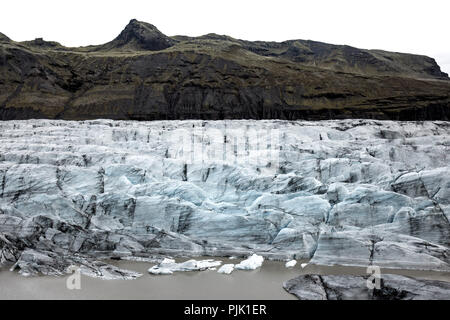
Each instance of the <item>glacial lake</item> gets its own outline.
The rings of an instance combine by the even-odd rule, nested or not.
[[[325,274],[348,274],[365,275],[365,268],[339,266],[331,267],[307,265],[304,269],[299,265],[304,261],[299,261],[294,268],[286,268],[283,262],[266,260],[261,268],[251,271],[236,270],[230,275],[220,274],[213,270],[197,272],[176,272],[171,275],[152,275],[147,272],[148,268],[155,264],[147,262],[123,261],[107,261],[110,263],[125,269],[137,271],[144,275],[136,280],[102,280],[81,275],[81,290],[67,290],[66,285],[67,276],[57,277],[46,276],[24,277],[5,268],[0,270],[0,299],[203,299],[207,300],[212,299],[253,299],[257,300],[280,299],[297,299],[292,295],[286,292],[282,286],[283,282],[302,274],[314,273]],[[386,273],[399,274],[425,279],[430,279],[450,282],[450,273],[401,270],[385,270]],[[217,258],[225,263],[237,263],[241,260],[233,260]],[[178,263],[187,259],[177,259]]]

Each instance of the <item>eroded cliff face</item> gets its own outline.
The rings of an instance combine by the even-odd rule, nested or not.
[[[450,120],[450,82],[433,59],[421,56],[331,45],[312,41],[294,40],[280,43],[268,42],[250,42],[212,34],[194,38],[181,36],[167,37],[154,26],[133,19],[117,38],[103,45],[78,48],[67,48],[56,42],[50,42],[40,39],[19,43],[4,36],[0,36],[0,120],[41,118],[81,120],[99,118],[144,120],[165,119],[292,119],[367,118],[413,120],[439,119]]]

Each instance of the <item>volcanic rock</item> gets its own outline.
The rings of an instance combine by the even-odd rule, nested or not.
[[[450,283],[441,281],[415,279],[410,277],[386,274],[381,276],[380,283],[380,288],[369,289],[367,285],[367,277],[347,275],[321,275],[311,274],[297,277],[284,283],[285,290],[302,300],[446,300],[450,299]]]
[[[167,37],[153,25],[133,19],[115,39],[105,44],[76,48],[67,48],[58,43],[37,39],[33,41],[15,42],[2,35],[0,39],[0,120],[41,118],[75,120],[104,118],[129,120],[212,119],[307,119],[312,120],[327,119],[368,118],[402,120],[450,120],[450,82],[447,74],[443,73],[433,58],[417,55],[356,48],[302,40],[292,40],[281,42],[246,41],[213,34],[197,37],[178,36]]]

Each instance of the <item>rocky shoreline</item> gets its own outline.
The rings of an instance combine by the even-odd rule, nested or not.
[[[412,278],[398,275],[383,275],[380,282],[380,288],[375,288],[369,289],[367,286],[367,277],[346,275],[318,275],[312,274],[297,277],[288,281],[283,284],[284,289],[301,300],[450,300],[450,283],[442,281],[422,280]]]

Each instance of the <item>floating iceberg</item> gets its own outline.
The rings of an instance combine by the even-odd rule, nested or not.
[[[173,272],[194,271],[198,271],[211,270],[221,265],[223,263],[220,261],[215,261],[211,259],[197,261],[192,259],[181,263],[177,263],[172,259],[165,258],[160,264],[152,267],[148,271],[149,273],[157,275],[163,275],[172,274]]]
[[[223,264],[225,265],[221,266],[217,272],[219,273],[226,274],[231,274],[233,272],[234,268],[235,265],[233,264]]]
[[[244,270],[254,270],[262,266],[264,259],[262,256],[255,254],[253,254],[245,260],[241,261],[239,264],[235,265],[235,269]]]
[[[286,268],[290,268],[294,267],[297,263],[297,261],[295,260],[291,260],[287,262],[286,262],[285,266]]]

